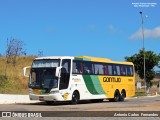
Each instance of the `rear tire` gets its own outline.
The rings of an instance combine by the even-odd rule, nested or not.
[[[120,94],[118,90],[116,90],[114,94],[114,98],[109,99],[110,102],[115,102],[119,101],[120,97]]]
[[[124,89],[121,91],[121,93],[119,101],[124,101],[125,97],[126,97],[126,93]]]
[[[78,91],[74,91],[72,95],[72,99],[71,104],[77,104],[79,102],[80,98],[79,92]]]

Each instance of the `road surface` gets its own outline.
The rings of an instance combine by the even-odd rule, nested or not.
[[[153,97],[142,97],[126,99],[124,102],[110,102],[106,100],[100,103],[92,103],[88,101],[83,101],[80,103],[76,105],[71,105],[68,103],[56,103],[52,105],[48,105],[44,102],[40,102],[27,104],[26,103],[16,104],[4,104],[6,105],[1,104],[0,106],[0,110],[1,112],[5,111],[12,112],[29,112],[42,113],[47,111],[48,112],[45,116],[49,115],[48,118],[51,115],[57,117],[75,117],[73,116],[84,117],[105,117],[105,116],[113,117],[114,114],[119,114],[117,113],[124,114],[119,116],[122,117],[129,112],[130,115],[140,115],[137,117],[141,116],[141,113],[148,114],[149,114],[150,113],[155,115],[153,117],[160,118],[160,96],[155,96]],[[42,116],[43,118],[44,116],[44,115]],[[132,116],[135,117],[137,116]]]

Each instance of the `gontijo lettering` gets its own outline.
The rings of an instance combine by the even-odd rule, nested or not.
[[[121,78],[117,77],[118,78],[114,77],[103,77],[103,82],[121,82]]]

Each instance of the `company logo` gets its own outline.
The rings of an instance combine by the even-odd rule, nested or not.
[[[121,78],[116,77],[118,78],[114,77],[104,77],[103,80],[103,82],[121,82]]]
[[[11,117],[11,112],[2,112],[2,117]]]

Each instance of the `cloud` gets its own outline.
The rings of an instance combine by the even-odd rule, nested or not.
[[[107,29],[112,32],[117,32],[118,30],[111,24],[107,26]]]
[[[159,26],[157,27],[156,27],[152,29],[144,29],[144,38],[146,39],[150,39],[155,40],[156,39],[160,39],[160,26]],[[142,29],[140,28],[139,30],[130,36],[130,38],[131,40],[142,39]]]

